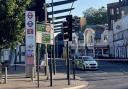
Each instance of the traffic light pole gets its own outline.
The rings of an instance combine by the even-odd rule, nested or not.
[[[73,55],[72,61],[73,71],[73,78],[75,81],[75,59]]]
[[[67,40],[67,45],[66,43],[67,49],[66,47],[67,51],[67,73],[68,85],[70,85],[70,62],[69,53],[69,49],[68,45],[69,45],[68,41],[72,41],[72,15],[70,15],[66,17],[66,20],[68,21],[63,22],[63,28],[64,40]]]
[[[69,54],[68,41],[67,42],[67,73],[68,85],[70,85],[70,63]]]
[[[50,63],[49,68],[50,66],[50,86],[52,86],[52,44],[51,46],[51,52]]]
[[[40,49],[39,51],[40,47],[40,45],[41,44],[37,43],[37,79],[38,89],[39,87],[39,66],[40,54]]]

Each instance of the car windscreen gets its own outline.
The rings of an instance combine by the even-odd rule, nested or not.
[[[83,57],[83,60],[88,61],[93,61],[95,60],[91,57]]]

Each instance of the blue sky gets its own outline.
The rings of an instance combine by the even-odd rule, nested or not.
[[[72,10],[71,14],[72,12],[72,15],[83,16],[83,11],[84,11],[88,8],[90,7],[99,8],[103,6],[105,6],[106,7],[108,3],[111,3],[119,1],[120,0],[78,0],[74,3],[73,7],[76,9]],[[65,4],[67,5],[63,5],[54,7],[54,10],[59,10],[67,8],[70,8],[71,6],[71,4]],[[68,13],[58,14],[54,16],[57,16],[64,15],[65,14],[69,14],[69,11]],[[53,1],[51,0],[46,0],[47,3]],[[54,0],[54,2],[60,1],[62,0]],[[51,11],[51,8],[49,8],[48,11]]]
[[[86,10],[86,9],[90,7],[99,8],[103,6],[107,7],[107,4],[110,3],[115,2],[120,0],[77,0],[74,4],[75,10],[72,11],[73,16],[74,15],[83,16],[82,12]]]

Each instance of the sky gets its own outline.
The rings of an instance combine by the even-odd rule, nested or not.
[[[93,7],[97,9],[103,6],[107,7],[107,4],[110,3],[116,2],[120,0],[77,0],[73,5],[73,7],[76,9],[72,10],[71,14],[75,16],[75,15],[78,16],[82,17],[83,15],[83,11],[84,11],[88,8]],[[54,10],[64,9],[67,8],[71,8],[71,5],[73,4],[64,4],[66,5],[62,5],[54,7]],[[54,16],[57,16],[63,15],[66,13],[62,13],[64,14],[58,14]],[[47,3],[51,2],[52,0],[46,0]],[[64,1],[62,0],[53,0],[55,2],[60,1]],[[49,8],[48,11],[51,11],[51,8]],[[69,12],[68,12],[65,14],[69,14]]]
[[[83,16],[83,10],[84,12],[87,8],[92,7],[97,8],[97,9],[103,6],[107,7],[108,2],[109,3],[112,3],[120,0],[77,0],[74,4],[75,10],[72,11],[73,16],[74,15]]]
[[[71,11],[71,14],[74,16],[83,17],[83,11],[84,11],[89,8],[92,7],[96,8],[97,9],[103,6],[106,7],[107,7],[107,4],[110,3],[116,2],[120,0],[77,0],[73,5],[73,6],[75,9]],[[72,4],[71,2],[70,4],[68,4],[57,6],[54,7],[54,11],[59,10],[70,8],[71,8]],[[66,13],[55,14],[54,17],[63,16],[63,15],[67,15],[70,13],[68,12],[64,12]],[[64,21],[64,19],[60,19],[58,20],[54,20],[54,22],[60,21]],[[53,1],[51,0],[46,0],[46,3],[50,3]],[[54,2],[63,1],[65,0],[53,0]],[[52,8],[48,8],[48,12],[52,11]],[[51,17],[53,16],[48,16]]]

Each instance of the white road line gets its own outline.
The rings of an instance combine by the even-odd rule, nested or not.
[[[65,89],[80,89],[86,87],[86,85],[81,85],[79,86],[66,88],[62,88]]]

